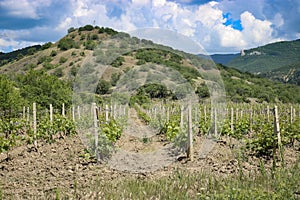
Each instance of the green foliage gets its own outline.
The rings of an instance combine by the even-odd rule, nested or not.
[[[121,73],[113,73],[111,76],[111,84],[112,86],[116,86],[119,79],[120,79]]]
[[[277,139],[277,135],[274,135],[274,128],[272,124],[270,123],[258,123],[254,128],[255,132],[254,137],[247,141],[247,147],[253,151],[257,156],[271,156],[273,152],[278,146]]]
[[[219,69],[220,69],[226,91],[227,98],[232,101],[237,103],[244,102],[248,103],[250,98],[255,99],[259,103],[266,102],[271,103],[275,102],[279,100],[283,103],[300,103],[300,87],[295,85],[283,84],[278,82],[274,82],[264,78],[259,77],[259,76],[248,73],[243,73],[235,69],[229,68],[218,64]]]
[[[77,30],[82,31],[91,31],[95,28],[91,25],[86,25],[83,27],[81,27]]]
[[[72,89],[70,84],[64,81],[60,80],[55,76],[46,74],[45,72],[41,71],[30,70],[24,75],[18,75],[16,79],[16,84],[20,89],[20,93],[21,97],[25,99],[24,104],[29,103],[30,105],[35,102],[42,107],[47,108],[51,104],[56,107],[60,107],[64,102],[67,107],[71,104],[71,99]]]
[[[55,68],[56,66],[52,64],[49,62],[45,62],[43,65],[43,66],[46,70],[50,70]]]
[[[210,94],[208,88],[205,84],[202,84],[198,87],[197,88],[195,92],[198,96],[200,98],[206,98],[210,97]]]
[[[84,43],[85,49],[89,50],[93,50],[97,45],[97,43],[96,42],[91,40],[88,40]]]
[[[137,104],[132,105],[137,112],[138,117],[144,122],[144,123],[149,124],[149,123],[151,120],[149,116],[143,111],[141,109]]]
[[[184,66],[182,64],[183,57],[180,56],[175,53],[169,51],[158,49],[139,49],[138,51],[137,49],[135,56],[138,60],[137,65],[141,65],[148,62],[152,62],[152,63],[164,65],[173,69],[181,73],[183,77],[190,81],[193,79],[195,79],[200,76],[198,70],[192,67]]]
[[[76,75],[79,69],[77,68],[79,67],[73,66],[72,66],[70,70],[70,74],[73,76],[77,76]]]
[[[113,67],[117,68],[121,66],[125,60],[123,56],[121,56],[119,57],[112,62],[111,65]]]
[[[0,75],[0,112],[2,112],[2,114],[0,115],[9,116],[14,115],[20,107],[22,102],[20,91],[16,88],[15,83],[10,80],[5,76],[4,75]]]
[[[97,85],[95,93],[98,94],[102,95],[110,93],[109,92],[111,87],[111,83],[103,79],[100,79]]]
[[[60,78],[64,76],[64,73],[62,68],[60,67],[61,68],[56,68],[52,74],[55,76],[59,77]]]
[[[68,59],[62,56],[63,57],[60,57],[59,63],[61,64],[66,62]]]
[[[7,53],[0,53],[0,66],[1,66],[15,60],[20,59],[20,57],[18,56],[22,55],[22,57],[27,55],[31,55],[37,51],[41,50],[42,48],[42,46],[40,45],[33,45],[35,46],[31,46],[14,51]]]
[[[34,55],[32,54],[36,53],[37,49],[34,47],[32,47],[27,50],[28,55]]]
[[[172,141],[177,137],[180,132],[180,123],[179,125],[180,120],[180,116],[178,115],[172,115],[169,121],[165,122],[163,127],[161,128],[160,133],[161,134],[165,134],[167,139],[167,140]]]
[[[42,139],[46,141],[48,143],[53,143],[55,140],[55,136],[59,135],[61,136],[65,136],[72,135],[76,134],[76,127],[74,121],[73,121],[68,118],[64,117],[60,115],[53,115],[53,121],[51,122],[49,118],[49,116],[44,117],[41,119],[39,121],[37,129],[38,130],[37,135],[37,139]],[[32,139],[31,139],[26,142],[32,143]]]
[[[96,34],[94,34],[91,36],[91,40],[98,40],[99,38],[100,37]]]
[[[108,123],[101,123],[100,125],[101,131],[105,134],[109,141],[113,142],[114,143],[121,137],[122,129],[121,127],[115,120],[111,119]]]
[[[52,43],[50,42],[48,42],[43,45],[42,46],[42,50],[50,48],[52,45]]]
[[[142,91],[140,91],[140,92],[131,96],[129,101],[129,105],[132,106],[136,104],[140,105],[144,105],[150,103],[150,98]]]
[[[3,152],[8,151],[12,148],[17,145],[19,138],[20,140],[20,135],[23,134],[25,125],[24,122],[16,118],[8,118],[4,119],[0,119],[0,153]]]
[[[278,68],[300,62],[299,53],[300,55],[300,39],[292,41],[278,42],[259,47],[245,51],[246,55],[237,57],[230,61],[227,65],[238,69],[242,71],[248,71],[254,73],[263,72],[267,72],[278,69]],[[260,55],[253,55],[253,52],[260,52]]]
[[[106,27],[107,28],[102,27],[100,28],[98,28],[98,32],[99,34],[103,33],[107,33],[109,35],[113,35],[111,36],[118,34],[118,32],[110,28]]]
[[[155,83],[149,83],[151,84],[146,84],[140,87],[137,92],[138,96],[140,94],[144,94],[151,98],[166,98],[172,96],[171,92],[169,91],[165,85],[163,85]]]
[[[60,48],[60,50],[64,51],[72,48],[76,48],[76,44],[74,40],[70,38],[65,38],[61,39],[58,43],[58,48]]]
[[[53,57],[57,55],[57,51],[53,50],[52,50],[50,54],[51,57]]]
[[[68,33],[70,33],[75,31],[77,30],[73,27],[71,27],[68,29]]]

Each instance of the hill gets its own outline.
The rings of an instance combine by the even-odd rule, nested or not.
[[[213,54],[209,56],[213,59],[214,62],[219,63],[225,65],[227,65],[231,60],[235,59],[235,58],[240,56],[239,52],[238,54]]]
[[[298,63],[300,62],[300,39],[292,41],[286,41],[278,42],[259,47],[247,50],[240,56],[235,58],[226,64],[228,66],[233,67],[242,71],[254,73],[258,74],[271,72],[280,68]]]
[[[55,43],[47,43],[29,54],[18,57],[16,52],[10,53],[9,59],[0,68],[0,73],[6,75],[23,98],[30,102],[39,99],[42,105],[59,104],[64,100],[71,103],[71,97],[56,98],[61,87],[55,79],[58,79],[70,88],[63,92],[67,94],[72,93],[72,86],[76,85],[79,77],[84,80],[95,81],[94,92],[100,102],[110,97],[122,77],[128,81],[126,85],[130,90],[135,91],[137,96],[130,99],[140,103],[144,103],[151,99],[160,98],[178,99],[180,95],[186,94],[186,87],[180,84],[184,83],[182,77],[190,83],[201,101],[207,101],[210,95],[206,84],[210,84],[207,72],[215,68],[211,62],[206,59],[182,52],[160,45],[155,44],[151,41],[138,39],[126,33],[119,33],[109,28],[88,25],[78,28],[70,28],[67,35]],[[226,67],[220,64],[216,67],[220,70],[225,86],[227,99],[234,102],[283,102],[300,103],[300,87],[282,84],[248,73]],[[104,68],[100,76],[92,66],[86,66],[84,73],[91,72],[93,76],[85,77],[80,77],[84,63],[87,58],[92,58],[96,64],[102,64]],[[139,69],[140,74],[147,75],[145,80],[155,84],[147,84],[138,89],[140,79],[134,77],[135,69]],[[172,85],[164,85],[175,81],[174,89],[166,88]],[[155,70],[153,64],[160,66],[166,66]],[[196,64],[202,69],[201,73],[195,68]],[[160,74],[156,71],[162,71],[166,74]],[[117,38],[117,43],[110,42]],[[38,88],[39,84],[44,89]],[[36,88],[33,92],[30,88]],[[50,98],[49,93],[53,94]],[[58,98],[59,102],[55,102]]]
[[[284,83],[295,84],[299,86],[300,86],[300,62],[298,63],[292,64],[287,66],[281,67],[277,69],[270,71],[271,72],[262,73],[261,76],[264,77],[268,78],[272,80],[279,81]]]

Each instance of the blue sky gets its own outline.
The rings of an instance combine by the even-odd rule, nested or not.
[[[88,24],[92,24],[100,26],[110,27],[119,31],[129,32],[140,29],[154,27],[173,31],[188,37],[198,43],[209,53],[224,53],[239,52],[240,50],[263,45],[269,43],[284,40],[292,40],[300,38],[300,0],[219,0],[215,1],[199,0],[85,0],[0,0],[0,51],[7,52],[35,44],[42,44],[49,41],[55,42],[65,35],[69,27],[79,27]]]

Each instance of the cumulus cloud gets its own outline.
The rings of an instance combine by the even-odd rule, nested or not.
[[[51,0],[47,1],[39,0],[18,0],[1,0],[0,5],[0,22],[0,34],[6,33],[10,30],[11,35],[9,39],[1,38],[0,48],[4,49],[5,46],[16,46],[22,41],[26,43],[42,41],[54,41],[65,35],[68,28],[73,27],[77,27],[89,24],[114,28],[119,31],[130,31],[141,28],[157,27],[174,31],[182,34],[191,38],[201,45],[209,52],[236,52],[243,48],[249,48],[284,39],[294,39],[299,38],[300,28],[299,13],[300,15],[300,3],[296,0],[292,0],[283,3],[281,0],[275,0],[276,3],[270,0],[254,0],[249,1],[239,0],[233,1],[229,0],[213,1],[204,0],[200,1],[190,0],[134,0],[130,1],[122,0],[115,0],[111,1],[107,0],[100,1],[92,0],[67,0],[63,1]],[[225,15],[229,13],[232,21],[240,23],[241,29],[228,22]],[[24,18],[29,18],[34,21],[25,21],[31,23],[24,23]],[[11,18],[18,22],[19,23],[11,23]],[[28,24],[26,27],[19,24]]]

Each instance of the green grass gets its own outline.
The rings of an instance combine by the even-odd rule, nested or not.
[[[265,199],[286,199],[291,200],[300,198],[297,194],[300,192],[300,180],[299,182],[300,173],[299,162],[289,169],[278,169],[274,172],[268,172],[262,165],[260,171],[255,174],[246,175],[241,173],[238,175],[219,176],[204,172],[197,172],[193,173],[186,171],[176,171],[170,175],[158,178],[124,178],[108,181],[98,181],[82,191],[78,190],[76,196],[84,195],[97,196],[98,198],[109,199],[221,199]]]

